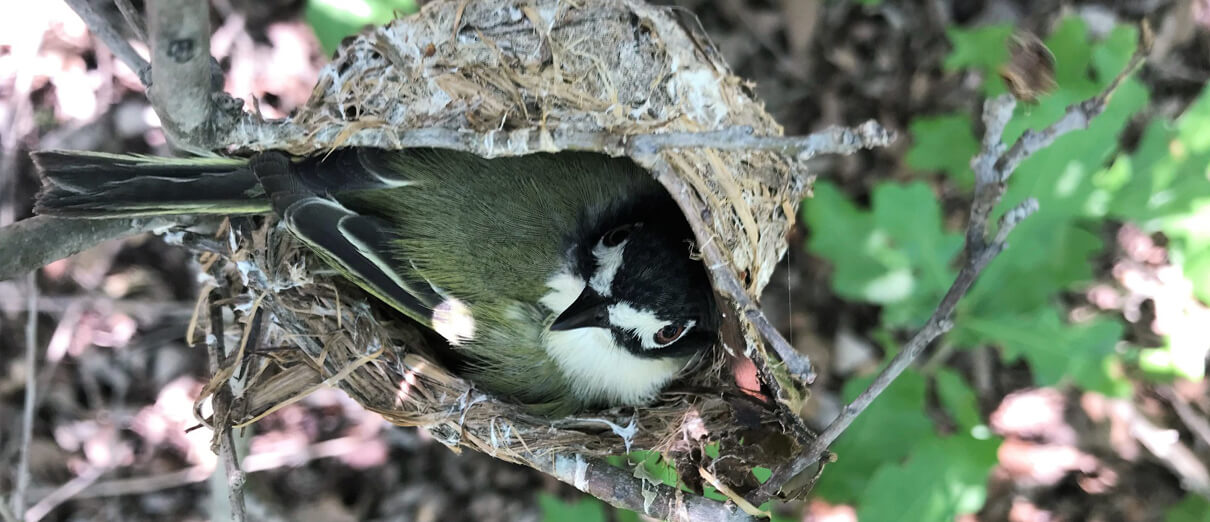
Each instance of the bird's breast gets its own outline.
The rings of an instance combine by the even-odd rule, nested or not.
[[[578,399],[587,402],[607,402],[611,404],[639,405],[650,401],[682,368],[688,359],[679,357],[667,358],[638,357],[617,343],[612,332],[605,328],[586,327],[560,331],[544,330],[542,338],[543,348],[566,378],[572,391]],[[585,288],[585,281],[567,270],[561,270],[547,280],[546,285],[549,290],[540,300],[540,304],[551,312],[549,317],[557,317],[573,303]]]
[[[611,404],[640,405],[649,402],[679,372],[686,362],[686,358],[645,358],[636,356],[615,343],[612,332],[604,328],[587,327],[563,331],[547,331],[544,336],[544,348],[568,380],[573,393],[579,399],[586,402],[607,402]]]

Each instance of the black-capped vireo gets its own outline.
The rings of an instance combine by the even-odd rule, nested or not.
[[[445,337],[459,361],[464,376],[488,391],[548,415],[562,415],[590,407],[647,404],[684,368],[691,356],[713,345],[719,328],[712,292],[703,265],[693,258],[692,233],[671,198],[651,176],[630,161],[592,153],[570,152],[489,159],[451,150],[348,148],[301,159],[270,151],[248,159],[218,158],[178,159],[68,151],[40,151],[33,155],[45,183],[37,203],[38,213],[86,218],[164,214],[236,214],[277,213],[289,230],[331,266],[383,302]]]

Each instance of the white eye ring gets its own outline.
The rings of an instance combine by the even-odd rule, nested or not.
[[[687,326],[670,323],[666,325],[652,335],[652,341],[660,347],[665,347],[675,342],[684,336],[689,329]]]
[[[601,237],[600,244],[605,247],[610,248],[619,246],[628,239],[632,231],[642,226],[642,222],[638,223],[632,223],[619,226],[612,229],[607,232]]]

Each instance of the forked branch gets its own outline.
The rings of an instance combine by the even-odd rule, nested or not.
[[[1012,174],[1022,161],[1051,144],[1059,137],[1075,130],[1087,128],[1093,119],[1104,111],[1110,97],[1117,87],[1144,61],[1148,46],[1141,45],[1126,67],[1097,95],[1067,108],[1064,116],[1043,130],[1027,132],[1009,148],[1002,143],[1003,132],[1016,107],[1016,99],[1006,94],[985,102],[982,115],[985,130],[980,152],[972,161],[975,178],[974,194],[965,237],[965,261],[955,280],[923,327],[917,331],[867,388],[845,407],[818,437],[809,443],[801,454],[774,472],[762,486],[746,498],[756,505],[776,496],[789,481],[823,458],[831,445],[851,424],[923,351],[931,342],[953,328],[952,319],[957,303],[969,290],[981,272],[1007,245],[1007,237],[1014,227],[1038,209],[1037,200],[1029,198],[1010,209],[1002,216],[994,230],[989,224],[994,209],[1000,203]]]

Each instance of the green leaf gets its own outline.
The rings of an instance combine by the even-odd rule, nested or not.
[[[947,28],[946,32],[953,48],[942,64],[945,71],[955,71],[965,68],[972,68],[980,71],[984,78],[983,90],[986,95],[995,95],[1006,91],[1003,81],[999,78],[998,69],[1008,58],[1007,42],[1013,31],[1011,24],[997,24],[969,29],[955,27]]]
[[[542,518],[544,522],[606,522],[605,506],[601,501],[586,496],[574,501],[564,501],[555,496],[548,493],[539,493],[538,498],[539,506],[542,511]]]
[[[772,473],[770,469],[762,467],[755,467],[751,470],[753,475],[757,480],[758,482],[762,484],[770,478]]]
[[[645,519],[639,513],[626,509],[614,508],[614,513],[613,522],[643,522]]]
[[[336,50],[345,37],[356,34],[366,25],[381,25],[392,21],[396,14],[410,14],[418,10],[415,0],[307,0],[304,15],[307,22],[313,29],[325,52],[330,54]]]
[[[804,204],[805,219],[813,231],[807,249],[833,262],[832,286],[837,293],[847,298],[884,305],[884,322],[891,326],[914,326],[923,323],[954,277],[948,265],[961,246],[962,236],[944,231],[938,204],[930,188],[921,182],[904,185],[884,183],[874,189],[871,211],[860,210],[830,183],[822,182],[815,186],[815,197]]]
[[[875,188],[872,198],[875,223],[888,237],[891,247],[904,258],[899,268],[911,270],[913,291],[905,298],[885,304],[883,320],[889,326],[915,326],[923,323],[952,282],[954,274],[948,265],[961,247],[963,240],[961,234],[945,232],[939,205],[931,189],[925,183],[913,183],[908,185],[884,184]]]
[[[922,117],[914,119],[909,126],[912,144],[905,158],[909,167],[921,171],[942,170],[961,187],[967,190],[973,186],[973,172],[970,167],[970,161],[979,150],[979,143],[973,132],[969,115],[956,113],[932,117]]]
[[[935,437],[933,424],[925,414],[925,379],[918,373],[908,370],[871,404],[838,439],[831,449],[838,457],[837,463],[829,464],[814,492],[832,503],[853,503],[861,499],[871,477],[880,467],[897,464],[910,453],[914,447]],[[846,381],[844,388],[845,402],[849,401],[869,385],[871,377]]]
[[[644,466],[645,473],[654,480],[657,480],[668,486],[677,487],[680,483],[680,478],[674,466],[665,460],[659,452],[647,450],[636,450],[628,453],[628,459],[636,464],[629,464],[625,467],[632,468],[636,465]]]
[[[964,378],[955,371],[943,368],[937,371],[934,377],[937,393],[941,403],[963,431],[968,433],[974,428],[982,423],[975,392],[968,386]]]
[[[1124,378],[1118,368],[1120,362],[1114,350],[1123,333],[1123,327],[1116,321],[1098,318],[1086,323],[1072,325],[1064,324],[1058,311],[1049,306],[1029,314],[999,317],[992,319],[967,318],[963,323],[962,329],[975,335],[982,342],[1000,345],[1004,360],[1011,362],[1024,356],[1033,371],[1035,383],[1040,386],[1052,386],[1071,382],[1084,389],[1118,397],[1129,395],[1132,389],[1130,381]]]
[[[915,520],[952,520],[959,516],[976,512],[982,507],[986,498],[987,474],[997,462],[998,440],[980,440],[967,436],[952,436],[923,442],[903,465],[887,465],[878,470],[871,479],[862,496],[863,501],[858,508],[858,519],[864,522]]]
[[[1180,502],[1168,509],[1165,515],[1164,522],[1210,522],[1210,502],[1203,497],[1191,492]]]
[[[1088,72],[1093,60],[1093,47],[1090,43],[1086,24],[1083,19],[1077,16],[1070,16],[1063,19],[1055,29],[1044,41],[1055,57],[1055,80],[1060,88],[1081,97],[1090,97],[1099,91],[1099,86],[1088,78]],[[1119,68],[1114,70],[1109,74],[1117,74]]]
[[[1064,289],[1092,281],[1093,275],[1089,259],[1103,249],[1102,240],[1094,233],[1058,213],[1044,207],[1034,215],[1020,224],[1009,237],[1008,246],[983,272],[966,299],[959,304],[960,313],[956,322],[961,324],[969,314],[978,318],[994,319],[999,316],[1026,313],[1049,305],[1057,293]]]

